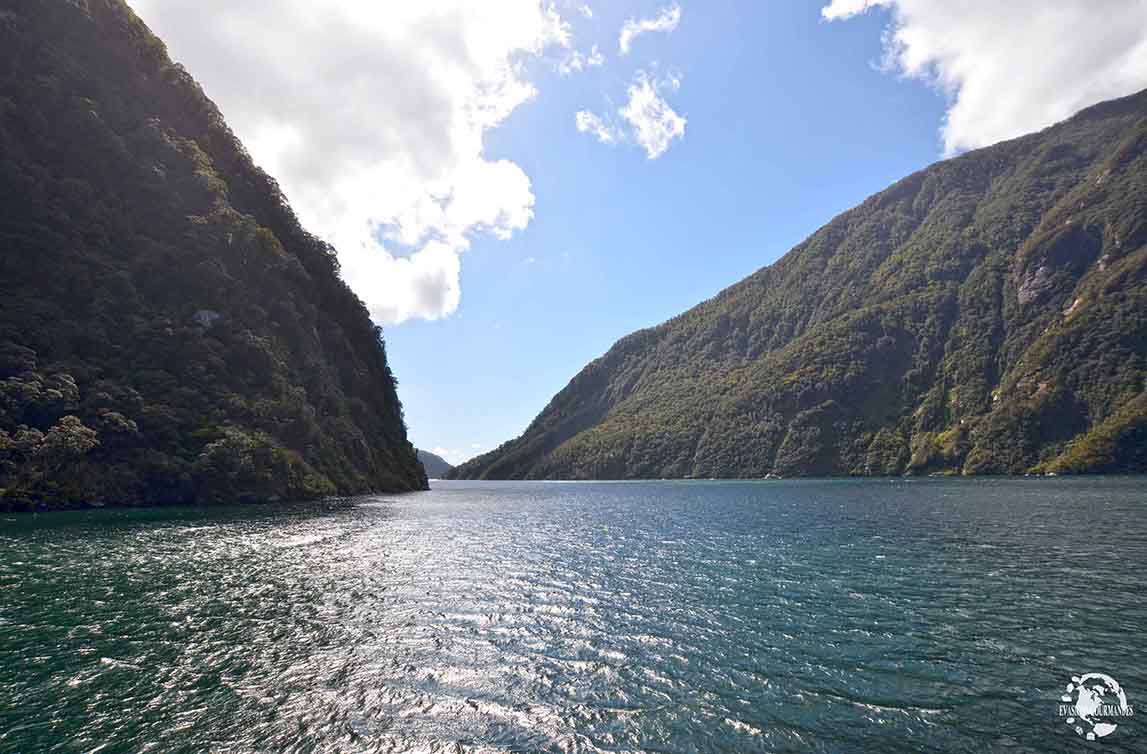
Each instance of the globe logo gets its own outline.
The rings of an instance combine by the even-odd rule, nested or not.
[[[1116,730],[1118,722],[1133,715],[1133,709],[1128,703],[1124,690],[1116,680],[1104,673],[1088,673],[1081,676],[1073,676],[1060,699],[1058,714],[1079,736],[1091,741],[1108,736]]]

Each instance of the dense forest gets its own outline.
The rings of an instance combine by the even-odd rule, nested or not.
[[[459,478],[600,478],[763,477],[769,475],[847,475],[1145,472],[1147,462],[1147,92],[1095,106],[1045,131],[949,159],[910,176],[836,218],[775,263],[671,321],[626,337],[572,379],[520,437],[455,469]]]
[[[302,229],[273,179],[255,167],[212,103],[122,0],[7,0],[0,16],[0,509],[57,506],[249,501],[424,488],[427,480],[410,444],[381,336],[362,304],[340,278],[334,250]]]

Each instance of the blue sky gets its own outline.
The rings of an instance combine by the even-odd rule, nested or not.
[[[1147,87],[1147,3],[1142,0],[696,0],[419,0],[129,0],[216,101],[257,162],[277,178],[305,226],[338,247],[344,277],[383,326],[413,442],[458,462],[514,437],[583,366],[628,332],[666,320],[775,260],[838,213],[936,159],[1048,126],[1087,105]]]
[[[543,75],[538,82],[539,95],[488,136],[488,154],[518,162],[533,182],[537,214],[527,229],[508,241],[480,239],[462,260],[462,299],[456,314],[435,322],[412,320],[385,328],[389,352],[400,386],[412,439],[420,447],[447,449],[454,461],[514,437],[583,366],[628,332],[666,320],[775,260],[832,217],[899,178],[936,160],[943,151],[939,131],[946,100],[925,83],[880,73],[882,17],[877,13],[846,24],[825,24],[815,3],[707,3],[687,7],[675,32],[642,36],[628,57],[575,76]],[[631,75],[654,60],[680,71],[682,81],[670,104],[687,119],[686,136],[655,161],[634,145],[603,146],[575,129],[570,112],[607,109],[606,96],[622,101]],[[603,7],[586,26],[600,33],[589,39],[613,51],[617,30],[632,13]]]

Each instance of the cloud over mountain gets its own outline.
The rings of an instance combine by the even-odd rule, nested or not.
[[[885,65],[907,76],[930,81],[951,98],[942,133],[946,153],[984,146],[1053,124],[1081,108],[1109,98],[1129,94],[1147,85],[1147,3],[1140,0],[972,0],[956,3],[945,0],[833,0],[821,10],[825,20],[844,20],[878,7],[888,10],[892,17],[885,35]]]
[[[338,247],[345,277],[380,322],[398,322],[412,317],[437,318],[456,310],[459,300],[459,256],[479,233],[506,239],[530,224],[535,202],[529,178],[516,163],[485,157],[483,136],[536,94],[523,71],[524,62],[551,47],[569,48],[569,28],[551,5],[537,0],[499,0],[477,4],[463,0],[410,3],[370,2],[363,0],[253,0],[241,3],[211,0],[131,0],[138,13],[168,42],[172,56],[191,67],[259,164],[278,179],[304,225]]]

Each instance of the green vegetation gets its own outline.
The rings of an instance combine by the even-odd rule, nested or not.
[[[1094,427],[1090,431],[1069,443],[1065,451],[1054,459],[1040,466],[1037,470],[1052,473],[1097,473],[1147,469],[1147,395],[1141,395],[1121,408],[1112,416]]]
[[[989,474],[1034,472],[1143,472],[1147,470],[1147,102],[1146,92],[1091,108],[1051,129],[942,162],[907,178],[838,217],[777,262],[666,324],[625,337],[557,394],[522,436],[455,469],[458,478],[629,478],[847,474]]]
[[[15,0],[0,11],[0,457],[0,509],[87,504],[141,504],[248,501],[423,488],[427,481],[410,445],[381,337],[359,300],[340,279],[334,251],[301,228],[274,181],[255,167],[212,103],[121,0],[74,2]]]

